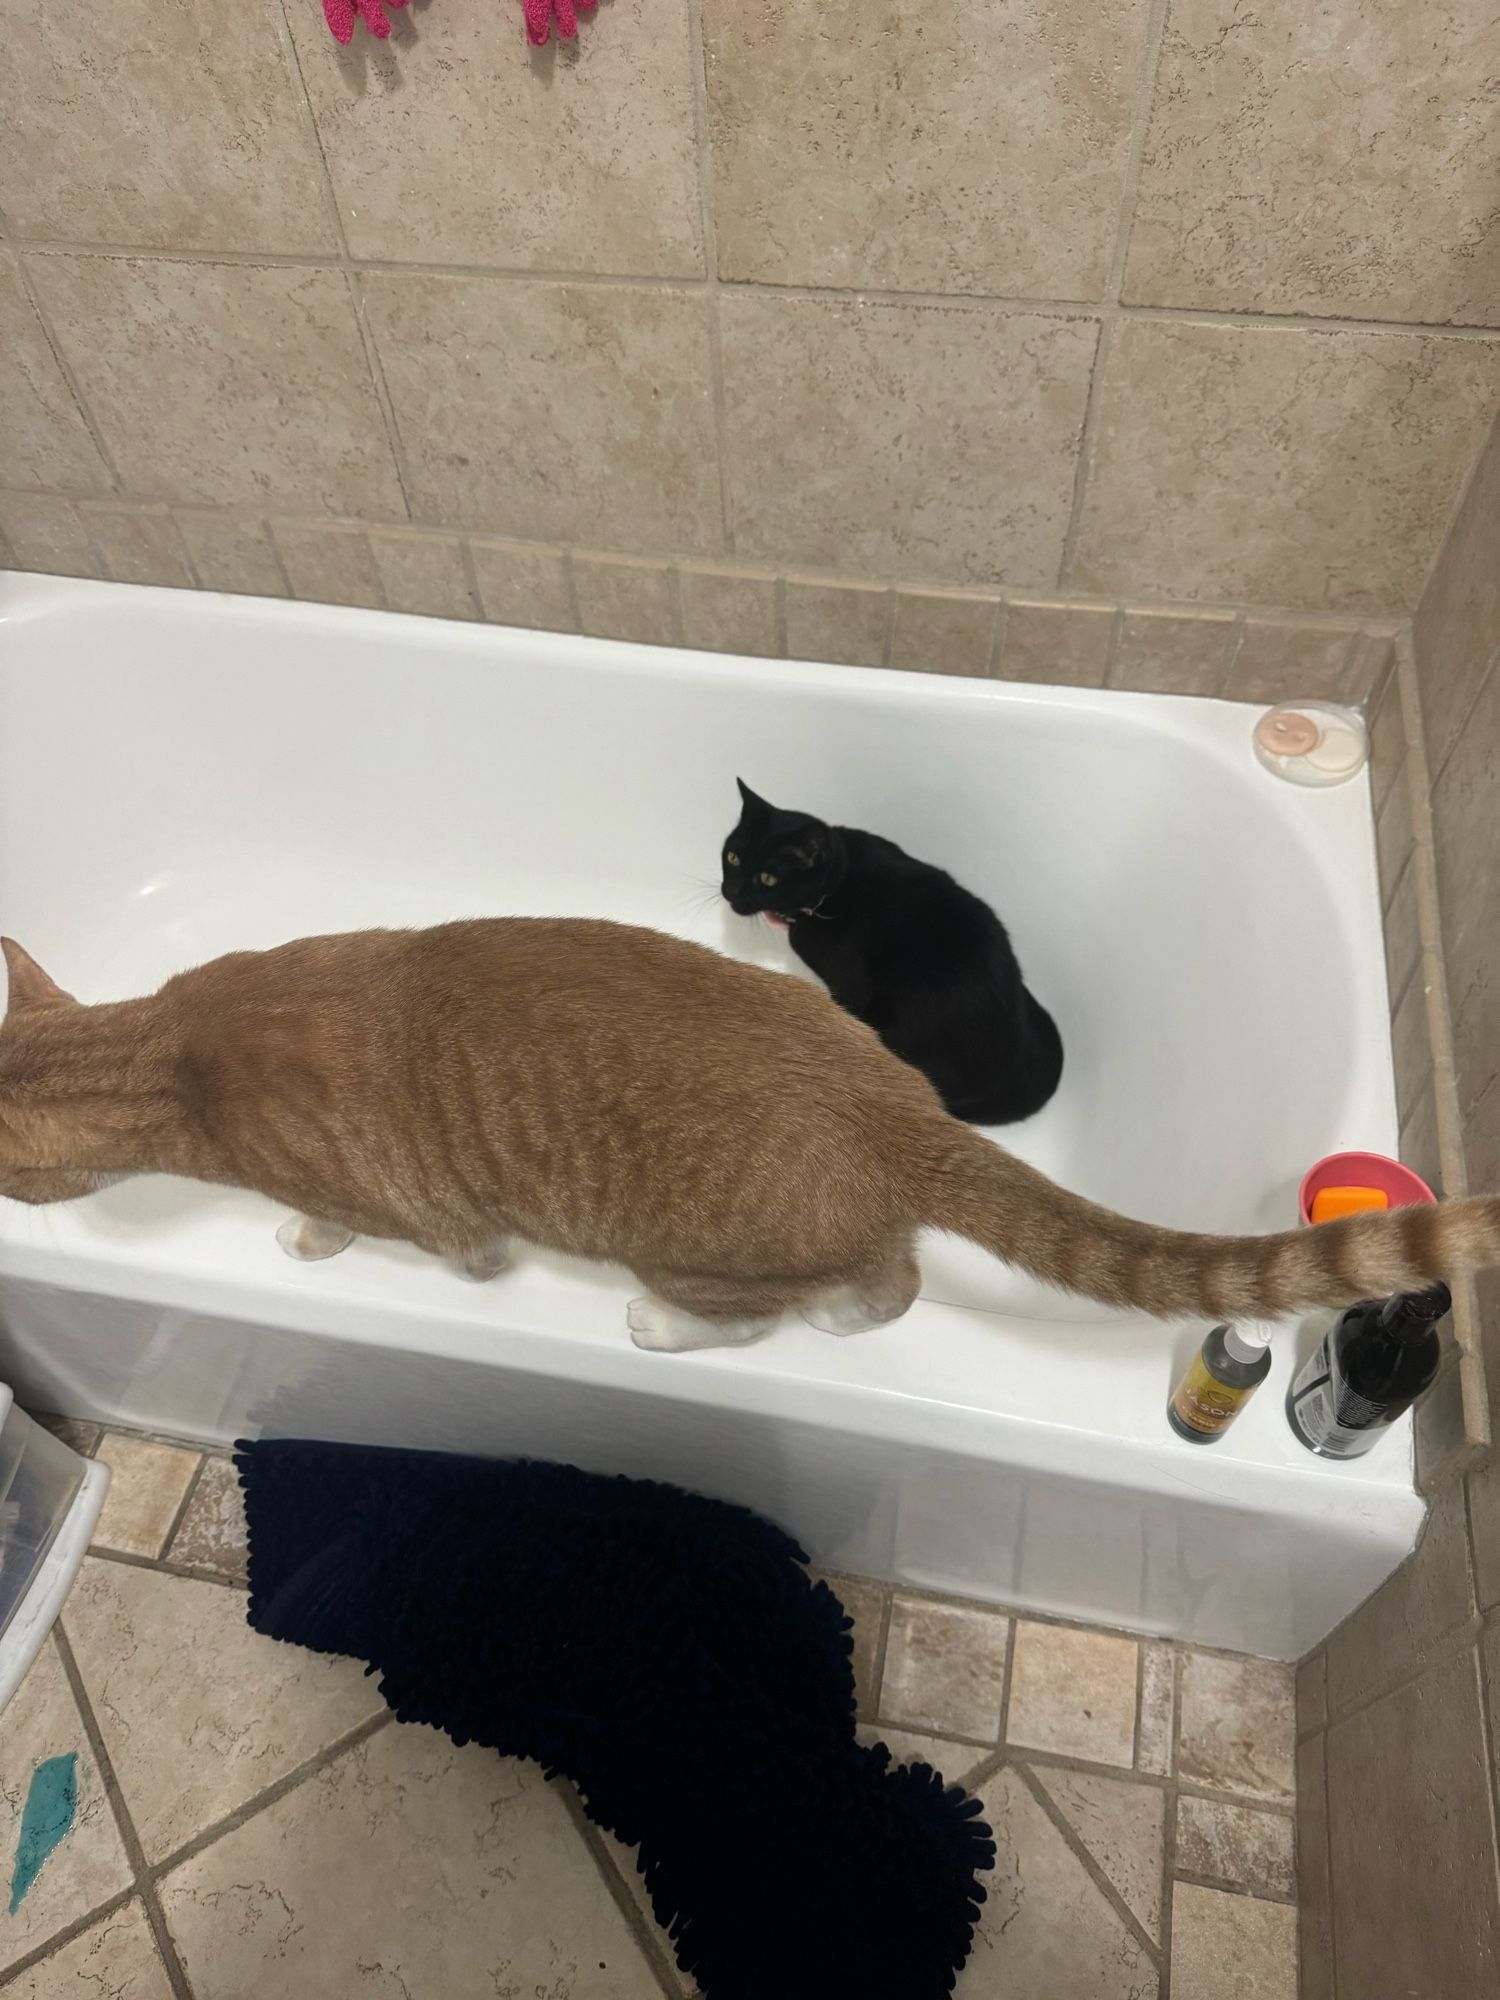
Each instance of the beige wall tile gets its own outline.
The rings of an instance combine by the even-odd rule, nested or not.
[[[1375,2000],[1408,1994],[1477,1995],[1491,1990],[1500,1953],[1500,1915],[1495,1896],[1496,1860],[1487,1778],[1478,1749],[1482,1736],[1477,1659],[1471,1646],[1328,1730],[1328,1828],[1332,1852],[1334,1949],[1340,1995]]]
[[[596,556],[574,556],[573,571],[582,630],[592,636],[666,645],[677,643],[671,566]]]
[[[1414,1418],[1414,1438],[1417,1488],[1431,1494],[1440,1482],[1461,1473],[1474,1457],[1468,1439],[1461,1366],[1456,1362],[1444,1369],[1416,1406]]]
[[[1430,1074],[1401,1125],[1398,1152],[1401,1161],[1419,1175],[1439,1197],[1445,1193],[1441,1157],[1436,1093]]]
[[[51,1434],[80,1454],[87,1457],[93,1456],[101,1435],[101,1426],[88,1420],[63,1417],[49,1413],[32,1411],[28,1413]]]
[[[359,1662],[316,1655],[249,1631],[243,1596],[216,1583],[186,1579],[139,1566],[93,1559],[85,1563],[65,1609],[64,1625],[119,1782],[148,1860],[158,1861],[381,1710],[380,1696]]]
[[[1106,677],[1116,614],[1108,607],[1075,604],[1062,600],[1011,600],[1005,609],[999,667],[1002,679],[1053,685],[1102,686]]]
[[[892,1605],[880,1702],[881,1717],[896,1724],[992,1742],[999,1736],[1005,1659],[1011,1621],[997,1613],[933,1602],[896,1593]]]
[[[1370,778],[1372,806],[1377,813],[1404,762],[1407,750],[1399,675],[1392,672],[1370,720]]]
[[[164,509],[158,511],[94,505],[80,510],[112,580],[125,583],[194,587],[194,580],[174,518]]]
[[[1114,1635],[1018,1621],[1006,1739],[1010,1744],[1129,1767],[1133,1763],[1138,1669],[1138,1642]]]
[[[884,585],[826,582],[787,578],[784,587],[788,657],[817,662],[879,666],[885,663],[888,630],[892,608],[892,594]]]
[[[378,608],[384,608],[383,589],[365,530],[344,525],[273,521],[272,531],[295,597],[308,601]]]
[[[1175,0],[1168,17],[1132,231],[1124,296],[1135,302],[1378,320],[1496,324],[1500,319],[1500,262],[1492,195],[1500,163],[1500,140],[1489,118],[1486,79],[1493,24],[1481,5],[1461,0],[1424,16],[1398,8],[1371,10],[1355,0],[1336,0],[1312,13],[1292,0],[1271,0],[1248,11],[1231,0]]]
[[[1296,1728],[1299,1739],[1326,1726],[1327,1715],[1326,1682],[1326,1653],[1321,1649],[1297,1667],[1294,1684]]]
[[[902,574],[914,581],[1049,586],[1054,582],[1071,506],[1075,465],[1097,334],[1096,322],[1005,312],[989,306],[883,303],[726,293],[721,297],[726,403],[726,453],[738,551],[749,557],[846,570],[856,575]]]
[[[402,530],[373,530],[368,540],[382,585],[386,609],[429,616],[474,620],[481,614],[469,581],[463,543],[456,537],[443,537]]]
[[[1455,1488],[1435,1495],[1417,1552],[1332,1636],[1327,1646],[1330,1714],[1336,1716],[1416,1670],[1440,1648],[1445,1638],[1468,1620],[1474,1609],[1469,1576],[1462,1491]]]
[[[563,551],[524,544],[470,538],[469,544],[485,618],[492,623],[570,632],[578,628]]]
[[[336,248],[321,192],[318,152],[298,103],[273,0],[205,11],[192,0],[123,0],[101,11],[80,0],[49,0],[46,9],[20,15],[11,26],[0,84],[0,180],[6,187],[6,212],[14,227],[27,235],[158,247],[313,252]]]
[[[647,1934],[653,1937],[659,1945],[669,1992],[680,1995],[682,2000],[698,2000],[699,1990],[697,1980],[677,1967],[674,1946],[656,1921],[650,1898],[641,1873],[638,1847],[629,1847],[600,1828],[597,1834],[607,1856],[609,1866],[615,1871]],[[649,2000],[657,2000],[653,1992]]]
[[[778,652],[776,580],[772,574],[730,574],[683,565],[678,571],[683,645],[698,649],[756,656],[775,656]]]
[[[423,13],[415,40],[341,52],[329,37],[318,9],[288,10],[353,255],[372,259],[663,276],[695,276],[703,270],[687,12],[682,0],[618,0],[591,19],[577,43],[546,62],[546,76],[514,46],[502,57],[492,8],[458,1]]]
[[[1158,1788],[1095,1774],[1038,1766],[1033,1769],[1032,1778],[1052,1800],[1074,1833],[1152,1940],[1160,1942],[1165,1809],[1165,1793]]]
[[[1377,862],[1383,902],[1389,902],[1386,885],[1392,894],[1415,848],[1411,800],[1412,772],[1409,760],[1402,768],[1395,783],[1390,787],[1376,819],[1376,840]]]
[[[777,0],[749,10],[726,0],[705,0],[704,21],[720,271],[725,277],[785,283],[1091,299],[1103,293],[1114,242],[1147,21],[1146,9],[1112,0],[1076,18],[1036,0],[976,11],[942,0],[916,12],[870,9],[853,0]]]
[[[167,1551],[171,1561],[188,1567],[206,1569],[240,1583],[245,1582],[248,1552],[243,1497],[233,1460],[226,1456],[206,1456],[194,1494]]]
[[[1429,1031],[1429,1005],[1438,971],[1433,954],[1423,954],[1396,1005],[1392,1021],[1392,1056],[1399,1122],[1403,1125],[1414,1114],[1432,1081],[1434,1057]]]
[[[1393,635],[1387,632],[1365,631],[1356,636],[1351,667],[1340,698],[1348,705],[1365,708],[1377,700],[1389,682],[1394,680],[1393,668],[1395,644]]]
[[[1174,1867],[1177,1874],[1202,1876],[1243,1889],[1255,1895],[1290,1898],[1295,1895],[1294,1822],[1289,1815],[1185,1795],[1178,1797]]]
[[[56,487],[75,491],[108,491],[114,485],[26,291],[15,263],[0,254],[0,411],[4,415],[0,436],[0,477],[18,486]],[[0,131],[4,130],[4,115],[0,111]]]
[[[1413,620],[1413,635],[1430,770],[1440,774],[1484,677],[1496,655],[1500,623],[1500,420],[1498,416],[1480,451],[1461,506],[1432,571]]]
[[[985,1878],[986,1896],[975,1935],[973,1959],[961,1982],[979,2000],[1008,1995],[1037,2000],[1157,2000],[1159,1976],[1146,1947],[1106,1898],[1017,1768],[1005,1766],[987,1780],[979,1794],[986,1822],[999,1831],[997,1865]]]
[[[1417,894],[1419,868],[1410,860],[1391,891],[1384,919],[1388,997],[1391,1002],[1398,1001],[1422,953]]]
[[[194,1993],[224,1999],[253,1993],[257,2000],[307,2000],[402,1988],[416,1995],[550,1994],[561,2000],[645,2000],[657,1983],[558,1792],[533,1766],[501,1759],[475,1743],[458,1750],[434,1729],[393,1727],[381,1731],[169,1873],[159,1885],[162,1904]]]
[[[1312,699],[1338,702],[1342,697],[1355,653],[1358,635],[1350,629],[1306,624],[1270,618],[1249,617],[1245,620],[1242,637],[1222,691],[1228,699],[1259,703]]]
[[[1431,797],[1435,862],[1448,976],[1456,1013],[1470,989],[1492,986],[1496,954],[1493,889],[1500,874],[1500,738],[1500,669],[1485,681],[1452,753],[1433,786]]]
[[[1135,1764],[1139,1770],[1165,1776],[1172,1772],[1176,1687],[1176,1657],[1174,1648],[1166,1641],[1144,1641],[1141,1647],[1141,1681]]]
[[[55,495],[0,493],[0,531],[6,538],[14,565],[27,571],[92,578],[103,577],[103,564],[74,502]]]
[[[288,595],[288,584],[266,522],[237,515],[183,512],[176,517],[202,588],[222,592],[281,597]]]
[[[87,256],[36,257],[34,278],[70,364],[127,486],[136,493],[200,503],[254,503],[341,513],[397,514],[403,511],[396,475],[345,279],[332,270]]]
[[[75,1752],[76,1807],[71,1831],[49,1858],[18,1907],[5,1915],[0,1968],[43,1946],[49,1938],[130,1885],[132,1873],[92,1748],[55,1642],[49,1637],[6,1708],[0,1734],[0,1841],[6,1856],[5,1887],[8,1900],[31,1779],[36,1767],[49,1757]]]
[[[1109,674],[1110,686],[1144,692],[1208,695],[1218,694],[1225,678],[1236,626],[1232,612],[1163,611],[1156,612],[1126,610],[1121,621]]]
[[[712,554],[721,542],[721,510],[711,407],[709,345],[703,298],[671,290],[379,273],[362,280],[410,470],[413,503],[422,518],[439,524],[568,541],[606,529],[612,545],[632,551]]]
[[[1330,1874],[1326,1802],[1325,1739],[1320,1733],[1298,1745],[1296,1770],[1297,1810],[1295,1843],[1298,1907],[1299,2000],[1336,2000],[1333,1983]]]
[[[1468,1476],[1467,1487],[1472,1524],[1474,1569],[1477,1602],[1482,1609],[1488,1610],[1500,1603],[1500,1454]]]
[[[135,1899],[89,1927],[5,1986],[10,2000],[79,2000],[80,1995],[93,1994],[100,2000],[172,2000],[172,1989],[158,1954],[142,1904]]]
[[[1298,2000],[1296,1911],[1289,1906],[1181,1883],[1174,1889],[1171,1961],[1171,1992],[1174,2000]]]
[[[902,590],[896,591],[889,665],[896,668],[975,677],[987,676],[992,666],[999,600],[957,592]]]
[[[1500,345],[1485,339],[1131,320],[1116,325],[1104,372],[1095,456],[1070,583],[1087,591],[1284,605],[1307,610],[1395,615],[1415,604],[1472,459],[1475,437],[1500,397]]]
[[[990,1746],[968,1745],[914,1731],[898,1729],[883,1723],[860,1723],[856,1729],[856,1739],[863,1745],[883,1744],[889,1752],[892,1766],[924,1763],[939,1773],[948,1784],[967,1785],[973,1773],[993,1757]]]
[[[111,1481],[94,1536],[94,1547],[146,1557],[159,1557],[199,1465],[198,1453],[112,1432],[101,1439],[95,1457],[111,1471]]]
[[[1294,1696],[1291,1670],[1277,1662],[1188,1651],[1183,1657],[1178,1774],[1184,1781],[1257,1799],[1289,1803],[1294,1795]]]

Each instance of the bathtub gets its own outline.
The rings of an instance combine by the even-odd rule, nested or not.
[[[1005,1142],[1072,1188],[1163,1224],[1254,1230],[1288,1225],[1303,1168],[1340,1145],[1392,1150],[1396,1133],[1375,868],[1366,783],[1310,793],[1270,777],[1251,756],[1252,709],[1228,704],[713,656],[347,610],[24,576],[0,578],[0,923],[81,999],[123,998],[213,954],[321,931],[494,913],[604,915],[658,927],[794,972],[783,938],[731,915],[713,892],[739,775],[770,798],[878,829],[957,874],[1003,913],[1031,985],[1060,1021],[1068,1062],[1058,1098]],[[257,1196],[143,1178],[50,1210],[0,1202],[0,1374],[32,1405],[213,1443],[270,1432],[546,1457],[671,1480],[755,1506],[796,1532],[819,1564],[991,1602],[1285,1658],[1299,1657],[1378,1584],[1412,1547],[1422,1510],[1413,1490],[1409,1421],[1353,1466],[1313,1459],[1286,1430],[1281,1393],[1318,1326],[1286,1330],[1268,1383],[1222,1443],[1203,1450],[1173,1437],[1162,1407],[1203,1326],[1166,1327],[1044,1292],[966,1244],[927,1242],[922,1298],[898,1324],[844,1341],[793,1321],[750,1348],[680,1355],[639,1352],[625,1330],[628,1273],[533,1253],[483,1287],[406,1247],[365,1241],[321,1265],[288,1261],[273,1238],[282,1214]]]

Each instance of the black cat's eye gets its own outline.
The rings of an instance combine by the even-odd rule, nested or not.
[[[758,882],[768,888],[775,886],[778,878],[772,873],[762,871],[758,876]]]
[[[724,856],[725,864],[732,868],[738,868],[740,864],[738,854],[727,850]]]

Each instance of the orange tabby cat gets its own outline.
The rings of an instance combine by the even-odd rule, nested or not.
[[[505,919],[307,939],[264,953],[236,953],[176,977],[149,999],[80,1006],[7,939],[10,1005],[0,1032],[0,1192],[38,1203],[73,1198],[117,1175],[160,1171],[259,1191],[300,1212],[279,1234],[292,1255],[331,1255],[358,1233],[409,1240],[485,1275],[502,1268],[509,1238],[627,1264],[648,1291],[628,1312],[639,1345],[675,1349],[750,1339],[792,1309],[829,1332],[850,1333],[897,1318],[917,1295],[916,1232],[924,1225],[952,1230],[1055,1287],[1165,1316],[1259,1317],[1411,1289],[1500,1260],[1500,1200],[1486,1198],[1373,1215],[1257,1239],[1191,1235],[1127,1220],[1065,1191],[948,1115],[927,1080],[812,986],[650,931],[596,921]]]

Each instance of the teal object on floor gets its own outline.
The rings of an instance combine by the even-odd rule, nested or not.
[[[14,1915],[49,1857],[72,1828],[77,1808],[77,1754],[72,1752],[47,1759],[34,1770],[24,1806],[15,1863],[12,1872],[9,1912]]]

